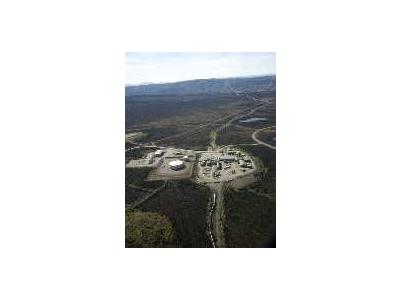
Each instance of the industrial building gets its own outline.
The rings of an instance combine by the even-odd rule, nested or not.
[[[147,157],[148,159],[148,164],[153,164],[154,162],[154,156],[151,152],[150,155],[149,153]]]
[[[245,153],[238,150],[228,149],[222,149],[219,151],[202,152],[198,161],[198,172],[200,180],[210,181],[208,182],[217,181],[228,181],[243,175],[252,174],[255,170],[254,161]]]
[[[217,156],[217,160],[223,161],[227,163],[230,162],[237,161],[237,158],[235,156],[231,155],[222,155],[218,157]]]

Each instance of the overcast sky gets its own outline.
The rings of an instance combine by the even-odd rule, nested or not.
[[[126,84],[135,84],[151,82],[155,83],[162,82],[173,82],[193,79],[216,78],[256,75],[275,74],[275,53],[248,52],[238,53],[198,53],[194,52],[190,53],[181,53],[161,52],[159,53],[126,53],[125,57],[126,71]]]

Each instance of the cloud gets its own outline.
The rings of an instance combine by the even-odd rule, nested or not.
[[[156,69],[157,67],[156,65],[142,64],[131,64],[126,66],[126,68],[129,70],[145,70]]]

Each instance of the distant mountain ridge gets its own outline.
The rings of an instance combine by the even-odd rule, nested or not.
[[[210,94],[219,94],[235,92],[248,92],[275,91],[276,87],[276,75],[268,75],[264,76],[244,77],[217,79],[213,78],[209,79],[200,79],[184,81],[172,83],[155,84],[135,85],[125,85],[125,96],[146,95],[170,95],[193,94],[201,94],[205,93]]]

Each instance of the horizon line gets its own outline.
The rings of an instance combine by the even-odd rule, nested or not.
[[[225,79],[244,78],[258,77],[271,76],[276,76],[276,73],[270,73],[268,74],[251,75],[239,76],[219,77],[198,78],[192,79],[180,80],[176,81],[164,82],[146,82],[130,84],[131,83],[125,83],[125,87],[128,86],[137,86],[152,85],[156,85],[167,84],[185,82],[189,81],[202,80],[221,79]]]

